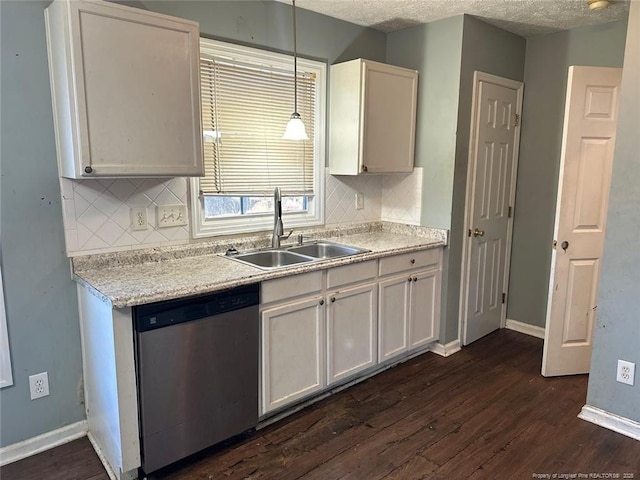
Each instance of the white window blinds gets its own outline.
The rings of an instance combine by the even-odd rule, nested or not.
[[[252,195],[271,194],[277,185],[287,195],[314,195],[314,156],[316,83],[314,74],[298,71],[298,111],[306,127],[310,141],[283,140],[282,136],[287,122],[293,110],[294,95],[293,68],[289,71],[266,65],[253,65],[230,59],[203,55],[200,63],[205,162],[205,176],[200,179],[201,194]]]

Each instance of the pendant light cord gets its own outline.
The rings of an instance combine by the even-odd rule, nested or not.
[[[297,38],[296,31],[296,13],[295,0],[292,0],[293,12],[293,30],[294,62],[294,113],[298,113],[297,110],[297,49],[296,36]]]

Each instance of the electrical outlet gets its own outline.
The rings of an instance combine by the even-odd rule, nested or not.
[[[29,376],[30,396],[31,400],[43,397],[49,395],[49,389],[48,372],[44,372]]]
[[[147,215],[147,211],[146,207],[135,207],[130,209],[132,230],[137,231],[145,230],[148,228]]]
[[[616,381],[633,386],[634,385],[635,363],[630,362],[618,359],[617,368]]]
[[[364,208],[364,197],[363,193],[356,193],[355,198],[355,208],[356,210],[360,210]]]
[[[170,205],[166,206],[156,206],[157,226],[161,228],[187,225],[187,216],[186,205]]]

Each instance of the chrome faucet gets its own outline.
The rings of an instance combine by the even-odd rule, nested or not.
[[[280,243],[281,239],[285,240],[289,238],[293,231],[290,231],[288,235],[285,236],[283,232],[284,231],[282,219],[282,214],[281,195],[280,188],[276,187],[274,191],[274,224],[271,244],[272,248],[280,248]]]

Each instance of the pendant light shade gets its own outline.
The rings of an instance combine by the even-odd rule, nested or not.
[[[298,113],[294,112],[291,116],[287,124],[283,139],[292,140],[309,140],[305,127]]]
[[[297,110],[297,55],[296,32],[296,13],[295,0],[292,0],[293,20],[294,67],[294,111],[291,115],[290,119],[287,124],[283,139],[290,140],[309,140],[305,127]]]

